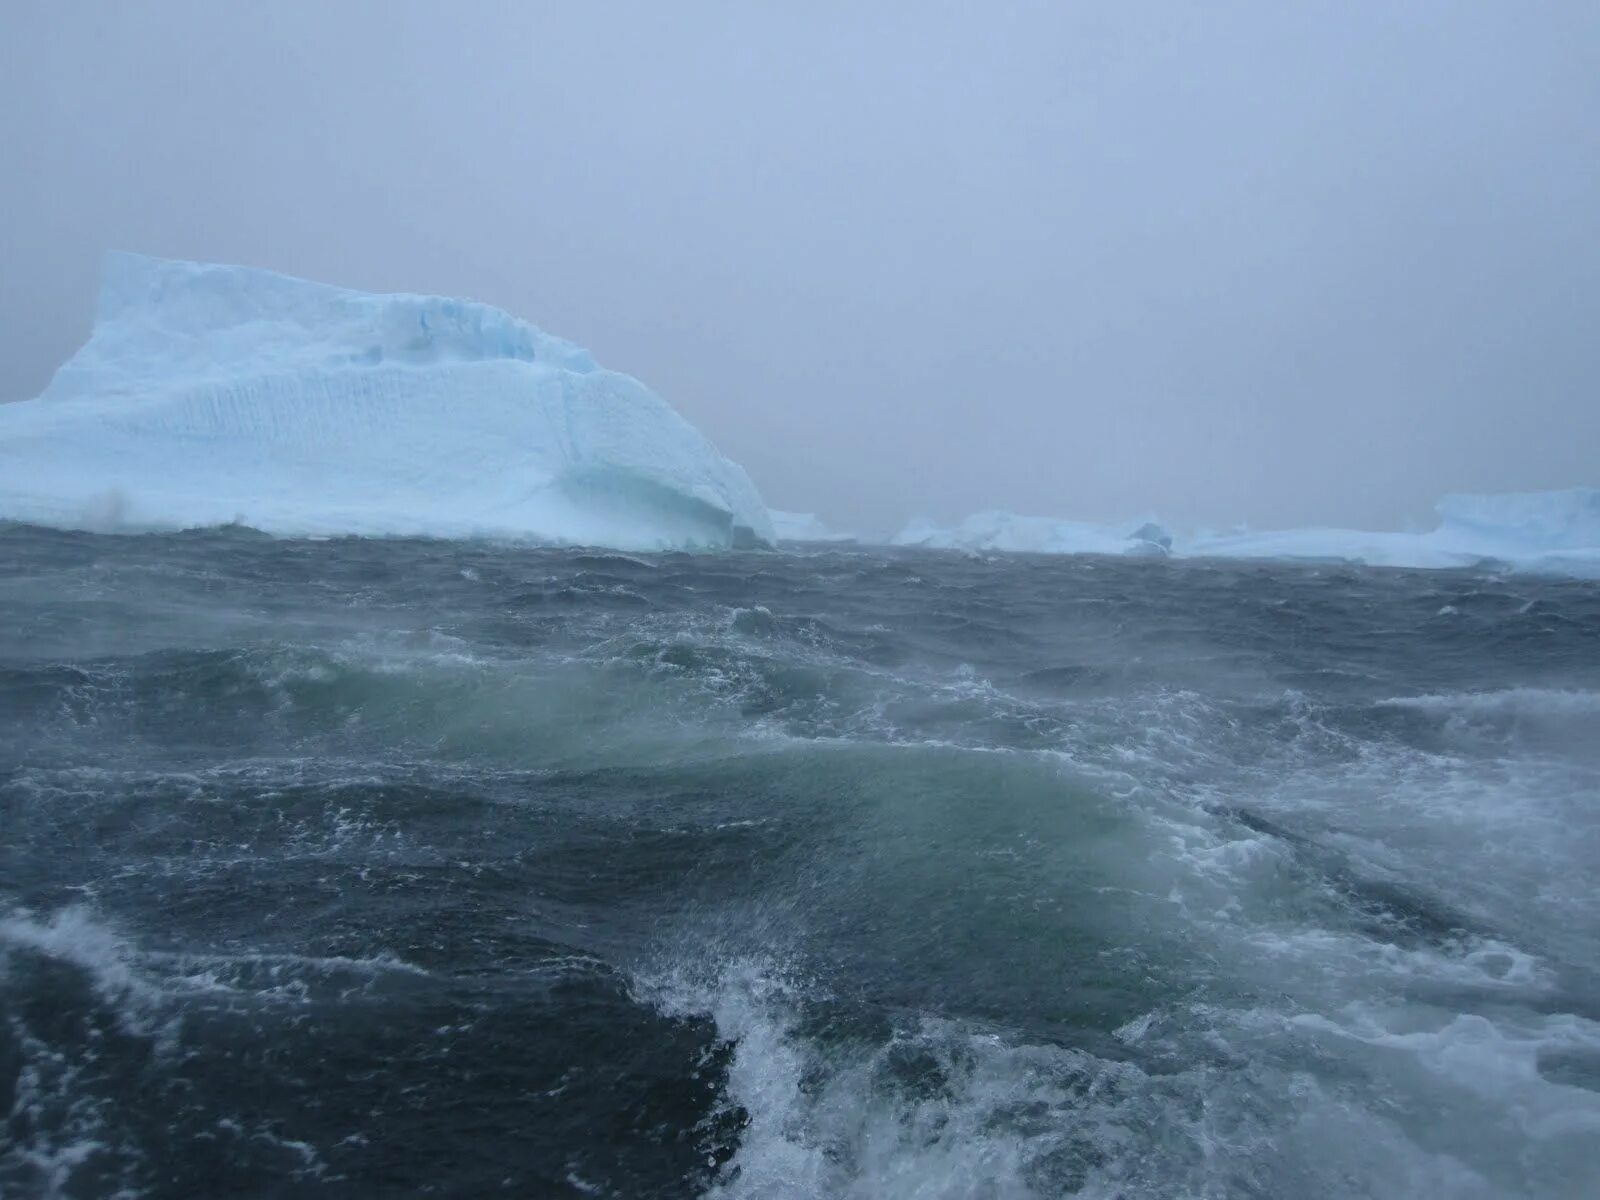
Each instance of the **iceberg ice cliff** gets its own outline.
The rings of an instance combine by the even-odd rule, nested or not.
[[[107,256],[93,335],[36,400],[0,405],[0,518],[68,527],[162,529],[238,522],[279,534],[483,535],[642,549],[729,546],[774,538],[768,513],[747,474],[637,379],[599,368],[587,352],[487,304],[429,296],[368,294],[247,268],[189,263],[115,253]]]

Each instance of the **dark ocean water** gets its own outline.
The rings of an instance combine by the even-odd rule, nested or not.
[[[1600,1196],[1600,584],[1479,573],[854,550],[646,557],[422,541],[278,541],[243,531],[119,538],[8,527],[0,536],[0,1193],[9,1197],[1575,1197]]]

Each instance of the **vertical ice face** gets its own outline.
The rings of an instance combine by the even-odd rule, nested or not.
[[[239,521],[271,532],[506,536],[634,549],[720,547],[773,539],[768,514],[747,474],[637,379],[599,368],[587,352],[487,304],[431,296],[367,294],[247,268],[168,261],[115,252],[107,257],[93,335],[38,399],[0,407],[0,518],[82,527],[171,528]]]

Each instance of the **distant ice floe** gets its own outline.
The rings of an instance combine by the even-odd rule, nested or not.
[[[1189,557],[1339,561],[1412,568],[1456,568],[1491,562],[1526,571],[1600,579],[1600,489],[1579,488],[1549,492],[1446,496],[1436,507],[1441,519],[1435,530],[1419,533],[1361,531],[1325,528],[1275,531],[1204,532],[1176,538],[1156,523],[1104,525],[994,512],[978,513],[947,529],[925,520],[913,521],[891,540],[897,545],[947,549],[1055,554],[1174,555]]]
[[[237,523],[280,534],[495,536],[632,549],[713,548],[772,541],[772,523],[751,479],[674,410],[634,378],[599,368],[587,352],[487,304],[431,296],[367,294],[248,268],[190,263],[116,253],[107,256],[93,335],[38,399],[0,406],[0,518],[89,530],[166,529]]]
[[[1441,521],[1434,530],[1421,533],[1373,532],[1333,529],[1205,534],[1192,538],[1184,548],[1186,554],[1223,557],[1349,560],[1379,566],[1442,568],[1469,566],[1489,560],[1518,569],[1543,573],[1600,577],[1600,489],[1578,488],[1543,492],[1447,496],[1435,506]]]
[[[769,514],[775,533],[776,540],[780,542],[826,542],[853,543],[859,540],[855,534],[837,532],[829,528],[815,514],[770,510]]]
[[[1160,525],[1149,521],[1122,527],[1026,516],[990,510],[970,516],[952,528],[942,528],[925,519],[914,520],[891,540],[894,545],[931,548],[1052,554],[1093,554],[1163,556],[1172,550],[1172,539]]]

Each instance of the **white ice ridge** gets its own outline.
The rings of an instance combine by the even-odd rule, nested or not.
[[[1463,567],[1490,560],[1528,571],[1600,577],[1600,489],[1576,488],[1561,491],[1446,496],[1435,506],[1441,520],[1434,530],[1418,533],[1316,529],[1200,535],[1182,547],[1187,554],[1247,558],[1341,559],[1381,566],[1432,568]]]
[[[773,509],[769,514],[775,531],[776,539],[781,542],[854,542],[858,540],[855,534],[837,532],[831,529],[814,514],[789,512]]]
[[[892,544],[928,548],[1054,554],[1125,554],[1162,556],[1169,552],[1172,538],[1155,522],[1129,522],[1122,526],[1100,525],[1041,517],[1024,516],[998,511],[975,513],[950,529],[942,528],[925,519],[914,520],[892,539]]]
[[[768,513],[748,475],[637,379],[599,368],[587,352],[487,304],[422,295],[374,295],[296,279],[268,271],[109,253],[92,337],[36,400],[0,405],[0,518],[75,528],[171,529],[239,522],[271,533],[508,537],[633,549],[724,547],[774,538]]]
[[[1435,506],[1441,518],[1437,528],[1423,533],[1375,532],[1325,528],[1258,532],[1203,533],[1173,539],[1156,524],[1098,525],[997,512],[977,513],[951,528],[941,528],[925,520],[914,521],[893,538],[894,544],[961,550],[1075,554],[1171,554],[1192,557],[1350,561],[1379,566],[1442,568],[1471,566],[1487,560],[1530,571],[1600,578],[1600,489],[1577,488],[1547,492],[1447,496]]]

